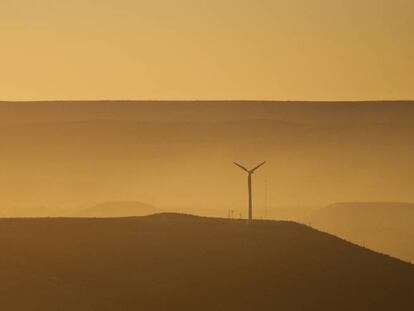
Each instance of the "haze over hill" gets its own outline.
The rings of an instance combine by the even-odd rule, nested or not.
[[[23,209],[35,210],[45,206],[57,209],[85,207],[108,201],[136,201],[147,202],[164,210],[201,212],[214,208],[214,215],[225,216],[230,208],[245,216],[245,177],[230,163],[235,160],[249,166],[266,159],[269,164],[254,177],[255,217],[271,216],[298,219],[307,214],[298,208],[324,206],[337,201],[414,201],[411,183],[414,177],[414,146],[411,142],[414,132],[414,106],[412,102],[327,103],[289,102],[52,102],[10,103],[2,102],[0,106],[1,175],[0,180],[1,209],[11,209],[16,216],[26,215]],[[285,213],[292,206],[299,212]]]
[[[226,310],[287,310],[291,311],[410,310],[414,307],[414,267],[392,258],[381,255],[296,223],[264,221],[248,225],[243,221],[235,221],[166,214],[146,217],[115,219],[17,219],[0,220],[0,249],[4,250],[0,259],[0,309],[10,311],[31,310],[35,311],[76,310]]]
[[[340,203],[329,206],[313,214],[311,218],[312,225],[320,229],[339,236],[358,244],[363,245],[367,247],[402,259],[407,261],[414,262],[414,204],[385,202],[356,202],[352,203]]]

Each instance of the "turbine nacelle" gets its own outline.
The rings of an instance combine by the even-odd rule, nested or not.
[[[236,162],[233,162],[234,164],[251,175],[258,169],[266,163],[266,161],[263,162],[257,166],[250,170],[249,170],[245,167]]]

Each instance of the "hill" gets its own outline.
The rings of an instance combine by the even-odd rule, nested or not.
[[[402,259],[408,261],[414,262],[414,204],[404,203],[382,202],[356,202],[352,203],[339,203],[331,205],[313,214],[310,220],[314,226],[320,229],[339,236],[358,244],[364,244],[370,248]]]
[[[0,259],[0,309],[9,311],[26,310],[40,311],[127,310],[278,310],[301,311],[362,310],[411,310],[414,306],[414,266],[354,245],[327,234],[313,230],[303,225],[287,222],[259,221],[249,226],[243,221],[233,221],[172,214],[162,214],[147,217],[112,219],[0,219],[0,248],[2,252]]]
[[[99,204],[93,207],[84,209],[75,213],[76,214],[72,216],[85,217],[97,217],[101,218],[112,217],[121,217],[140,216],[144,216],[161,212],[155,207],[145,203],[130,201],[115,201],[113,202],[107,202]]]

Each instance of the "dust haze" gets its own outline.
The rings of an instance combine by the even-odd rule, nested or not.
[[[155,206],[163,211],[186,211],[214,216],[225,216],[230,209],[246,217],[244,191],[246,187],[242,173],[231,165],[232,161],[238,161],[248,166],[263,160],[268,161],[267,168],[255,176],[254,185],[256,218],[306,219],[310,211],[338,202],[360,202],[369,201],[414,202],[412,183],[414,175],[414,148],[410,141],[414,130],[414,107],[411,102],[327,103],[267,102],[50,102],[12,103],[2,102],[0,106],[1,174],[0,178],[1,212],[4,216],[28,216],[67,215],[102,203],[114,201],[136,201]]]

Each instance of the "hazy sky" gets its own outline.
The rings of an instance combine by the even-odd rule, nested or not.
[[[380,99],[414,99],[414,0],[158,0],[0,0],[0,100],[83,99],[319,99],[327,100]]]

